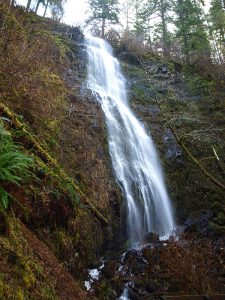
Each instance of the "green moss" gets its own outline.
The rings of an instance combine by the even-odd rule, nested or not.
[[[216,232],[216,234],[223,236],[224,236],[225,232],[225,226],[222,226],[212,221],[209,221],[209,226],[212,230]]]
[[[44,287],[41,292],[41,295],[42,299],[51,300],[59,300],[59,299],[56,295],[54,289],[53,289],[49,287]]]
[[[112,287],[108,281],[102,280],[96,288],[96,292],[98,299],[103,300],[111,300],[115,299],[116,295],[115,291],[112,288]]]
[[[16,296],[18,300],[25,300],[24,292],[23,291],[21,287],[19,287],[17,291],[17,292]]]
[[[61,36],[62,35],[54,35],[53,38],[53,40],[59,51],[61,60],[65,60],[66,58],[67,53],[71,51],[69,45],[69,41]]]
[[[219,214],[217,216],[217,221],[218,225],[222,225],[220,226],[225,225],[225,213],[223,212],[219,212]]]
[[[208,80],[199,75],[194,71],[192,67],[187,67],[184,69],[184,73],[185,77],[188,87],[192,92],[194,94],[199,94],[203,93],[206,94],[210,92],[215,88],[216,84],[214,80]]]
[[[0,275],[0,299],[16,299],[14,300],[22,299],[40,299],[40,295],[43,295],[43,290],[54,290],[53,284],[45,273],[41,264],[33,254],[28,245],[28,242],[23,235],[21,230],[19,221],[13,217],[8,216],[8,220],[10,235],[4,237],[0,236],[0,252],[1,250],[0,263],[2,272]],[[57,299],[55,298],[51,298],[45,297],[41,299]]]

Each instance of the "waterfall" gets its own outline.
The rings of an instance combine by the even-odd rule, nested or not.
[[[121,72],[119,61],[112,54],[112,48],[107,42],[99,38],[87,36],[86,41],[88,61],[88,74],[87,85],[99,102],[105,115],[108,132],[108,137],[109,149],[116,178],[122,187],[126,201],[126,207],[128,234],[132,247],[136,247],[142,240],[146,233],[153,232],[163,236],[170,234],[174,226],[170,201],[167,193],[159,160],[151,136],[146,131],[142,123],[136,118],[129,105],[126,92],[126,82]]]

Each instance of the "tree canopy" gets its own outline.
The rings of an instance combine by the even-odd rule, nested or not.
[[[106,23],[107,21],[112,24],[118,23],[119,22],[118,13],[119,13],[118,0],[89,0],[89,4],[91,12],[91,15],[89,19],[88,18],[88,23],[92,21],[100,21],[101,23],[101,36],[104,37],[105,35],[105,31]]]

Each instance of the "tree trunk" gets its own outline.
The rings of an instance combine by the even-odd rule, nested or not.
[[[36,15],[41,1],[39,0],[37,2],[37,4],[35,10]]]
[[[27,2],[26,11],[29,11],[30,10],[31,0],[28,0]]]
[[[169,46],[167,40],[167,30],[165,18],[165,5],[164,0],[160,0],[160,11],[162,23],[162,44],[163,56],[166,57],[169,55]]]
[[[126,28],[128,31],[129,27],[129,0],[127,0],[126,5]]]
[[[44,12],[43,17],[45,17],[49,3],[49,0],[47,0],[45,7],[45,8]]]
[[[189,52],[188,41],[186,33],[184,32],[182,35],[183,42],[184,46],[184,50],[185,60],[188,65],[190,64],[190,56]],[[185,18],[183,11],[183,10],[180,9],[182,6],[183,2],[182,0],[178,0],[179,9],[178,13],[179,18],[181,23],[181,26],[184,26],[184,22]]]
[[[105,36],[105,18],[102,19],[102,24],[101,37],[104,38]]]
[[[185,48],[184,53],[185,51],[185,59],[187,64],[190,65],[190,56],[188,47],[188,43],[186,34],[183,34],[183,40]]]

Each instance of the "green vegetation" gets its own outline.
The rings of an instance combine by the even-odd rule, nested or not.
[[[47,276],[47,274],[37,256],[35,256],[30,247],[28,237],[23,234],[21,228],[19,221],[14,217],[7,215],[6,219],[8,228],[10,235],[8,236],[0,236],[0,243],[1,255],[0,260],[1,264],[0,283],[0,297],[3,299],[16,299],[14,300],[23,299],[57,299],[54,288],[55,282],[54,284],[53,278]]]
[[[80,278],[85,272],[86,267],[97,260],[97,254],[103,243],[103,236],[100,224],[104,226],[109,222],[105,216],[107,211],[95,206],[90,193],[91,187],[84,187],[85,177],[75,169],[76,157],[71,160],[74,176],[69,176],[70,170],[61,163],[63,146],[61,142],[63,121],[68,117],[69,102],[69,96],[76,95],[78,91],[68,86],[64,76],[67,68],[75,73],[77,67],[73,52],[75,43],[68,38],[70,31],[75,31],[77,35],[81,34],[79,29],[71,28],[49,19],[43,19],[32,12],[25,13],[21,7],[17,8],[3,0],[0,5],[0,25],[1,29],[0,44],[0,171],[0,245],[1,251],[0,260],[1,264],[0,277],[0,299],[65,299],[69,292],[72,298],[85,299],[85,296],[79,296],[81,289],[74,279],[67,271]],[[70,287],[61,288],[60,280],[61,280]],[[37,248],[39,253],[32,255],[32,251]],[[16,232],[12,226],[18,224]],[[11,265],[11,252],[12,254],[13,265]],[[42,240],[49,246],[43,245]],[[72,71],[72,62],[75,66]],[[87,198],[87,189],[89,193]]]
[[[5,0],[0,3],[0,225],[0,299],[38,299],[92,299],[80,287],[87,276],[87,269],[97,266],[104,250],[111,256],[117,256],[117,249],[125,242],[120,240],[121,206],[121,192],[113,180],[107,141],[106,128],[99,106],[87,95],[81,95],[80,88],[85,77],[80,49],[80,29],[58,23],[63,13],[63,1],[28,1],[26,10]],[[216,254],[225,230],[224,185],[225,168],[224,151],[224,94],[224,11],[220,1],[213,0],[207,17],[200,3],[193,0],[126,0],[123,13],[126,17],[126,29],[119,32],[106,26],[119,22],[119,1],[90,0],[90,21],[94,24],[100,20],[100,27],[96,27],[95,34],[109,39],[115,47],[115,53],[124,58],[123,71],[129,79],[129,92],[132,105],[145,125],[150,127],[153,138],[157,145],[166,175],[166,180],[177,215],[178,223],[182,224],[197,214],[204,227],[189,239],[180,242],[170,241],[166,247],[148,249],[144,255],[149,264],[147,271],[140,270],[142,278],[135,279],[144,288],[151,283],[150,289],[180,293],[202,293],[223,290],[219,284],[223,257]],[[104,277],[95,284],[95,295],[100,299],[114,299],[118,296],[112,286],[118,286],[117,293],[121,293],[121,280],[117,262],[110,266],[107,281]],[[40,4],[51,10],[53,19],[43,18],[30,10],[32,3],[37,13]],[[82,283],[76,285],[75,278]],[[205,240],[201,235],[209,235]],[[125,245],[129,247],[129,239]]]
[[[100,20],[101,24],[100,33],[101,37],[105,38],[105,28],[107,24],[105,23],[108,21],[112,24],[118,23],[118,15],[119,11],[118,4],[118,0],[89,0],[89,4],[91,11],[91,16],[87,22],[89,23],[95,21],[99,22],[98,21]]]
[[[33,160],[20,150],[18,146],[13,142],[11,135],[9,131],[5,130],[2,120],[0,120],[0,180],[1,184],[0,191],[0,209],[7,209],[9,205],[10,198],[12,198],[8,192],[4,189],[4,185],[11,184],[19,186],[22,180],[26,178],[31,177],[31,172],[28,170],[35,166],[34,165]]]

